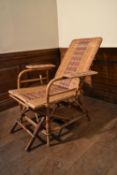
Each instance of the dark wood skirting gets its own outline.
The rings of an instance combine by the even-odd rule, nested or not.
[[[92,77],[87,77],[86,82],[84,88],[85,94],[90,96],[98,98],[109,102],[116,103],[117,103],[117,48],[100,48],[96,56],[92,66],[91,69],[97,71],[98,73],[98,75]],[[67,49],[68,48],[60,48],[60,52],[61,58],[63,57]]]
[[[59,63],[59,49],[57,48],[53,48],[55,49],[49,49],[37,50],[18,52],[12,53],[8,53],[0,54],[0,111],[7,108],[12,106],[14,104],[13,100],[9,98],[8,94],[8,90],[16,88],[17,76],[19,72],[23,69],[24,69],[25,65],[35,63],[52,63],[56,65],[56,69],[58,67]],[[54,70],[52,75],[51,73],[51,77],[53,76],[56,70]]]
[[[67,49],[67,48],[56,48],[52,49],[48,49],[29,51],[18,52],[12,53],[8,53],[0,54],[0,111],[8,108],[14,105],[15,103],[8,95],[8,90],[16,88],[16,82],[18,73],[23,69],[24,69],[25,65],[35,63],[52,63],[56,65],[56,69],[57,69],[58,65],[59,65],[59,61],[64,55]],[[100,48],[98,52],[94,61],[91,69],[97,71],[99,74],[93,77],[87,77],[84,89],[85,94],[94,97],[110,102],[115,103],[117,103],[117,48]],[[51,77],[55,74],[55,70],[51,73]]]

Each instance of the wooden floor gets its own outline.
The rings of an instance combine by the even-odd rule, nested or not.
[[[29,136],[25,132],[21,130],[14,134],[10,134],[9,132],[14,120],[19,113],[17,107],[11,109],[0,113],[0,171],[0,175],[66,175],[117,175],[117,105],[111,104],[91,98],[85,97],[85,103],[89,110],[91,117],[91,122],[88,122],[85,118],[73,126],[71,132],[68,132],[68,134],[62,136],[63,142],[53,142],[52,146],[49,148],[45,145],[41,145],[37,148],[28,153],[23,150],[29,138]],[[72,111],[70,115],[77,115],[77,113]]]

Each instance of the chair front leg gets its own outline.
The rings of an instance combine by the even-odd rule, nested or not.
[[[32,136],[27,145],[25,148],[26,151],[29,151],[36,138],[37,134],[38,134],[45,119],[44,115],[43,118],[42,116],[34,131],[32,134]]]
[[[46,129],[46,133],[47,141],[47,146],[50,146],[50,130],[51,126],[49,125],[51,125],[50,118],[50,110],[48,105],[47,107],[46,120],[46,127],[45,125]]]

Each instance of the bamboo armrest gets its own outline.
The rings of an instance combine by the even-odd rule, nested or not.
[[[49,70],[56,67],[55,66],[54,64],[29,64],[31,65],[26,65],[26,68],[34,70]]]
[[[66,74],[64,74],[64,77],[73,78],[77,78],[86,77],[86,76],[98,74],[98,72],[90,70],[85,72],[80,73],[78,72],[79,73],[75,72],[76,73],[70,72]]]
[[[32,82],[40,80],[40,78],[35,78],[34,80],[34,78],[30,80],[23,80],[21,81],[22,76],[27,73],[32,72],[39,71],[37,70],[42,71],[46,71],[46,72],[53,68],[55,68],[55,65],[53,64],[34,64],[30,65],[26,65],[26,68],[28,68],[23,70],[18,74],[17,81],[17,87],[20,88],[20,85],[21,83]],[[45,79],[47,78],[42,78]]]
[[[17,88],[20,88],[20,82],[23,75],[29,72],[32,72],[36,70],[30,69],[25,69],[23,70],[18,74],[17,81]],[[25,81],[24,80],[24,82],[25,82]]]
[[[47,86],[46,91],[46,99],[48,106],[49,104],[49,98],[51,95],[50,94],[50,90],[53,84],[58,81],[66,79],[67,79],[82,78],[90,75],[94,75],[98,73],[98,72],[90,70],[85,72],[79,73],[75,72],[77,73],[72,73],[64,74],[64,76],[62,77],[55,78],[50,81]],[[69,92],[69,89],[68,90]]]

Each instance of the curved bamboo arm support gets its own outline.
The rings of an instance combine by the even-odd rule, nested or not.
[[[20,87],[21,82],[20,82],[22,77],[25,73],[34,71],[36,70],[29,69],[25,69],[23,70],[18,74],[17,83],[17,88],[21,88]]]
[[[72,73],[64,74],[64,76],[62,77],[55,78],[51,80],[47,86],[46,91],[46,102],[49,107],[49,100],[50,94],[50,90],[53,84],[57,81],[59,81],[65,79],[70,79],[79,78],[83,78],[90,75],[94,75],[98,73],[98,72],[90,70],[86,72],[79,73],[75,72],[77,73]]]
[[[41,78],[36,78],[29,81],[26,81],[26,80],[22,82],[23,83],[36,81],[40,80],[40,83],[43,84],[43,80],[45,80],[46,79],[48,83],[49,79],[49,70],[50,70],[56,66],[52,64],[40,64],[38,65],[29,65],[25,66],[28,68],[23,70],[18,74],[17,83],[17,88],[21,88],[21,80],[22,77],[25,73],[39,71],[46,71],[46,76],[42,78],[42,77],[41,73],[39,76]]]
[[[58,77],[60,78],[55,78],[50,81],[47,86],[46,91],[46,99],[47,105],[49,105],[49,101],[50,91],[51,86],[57,81],[61,80],[65,77]]]

